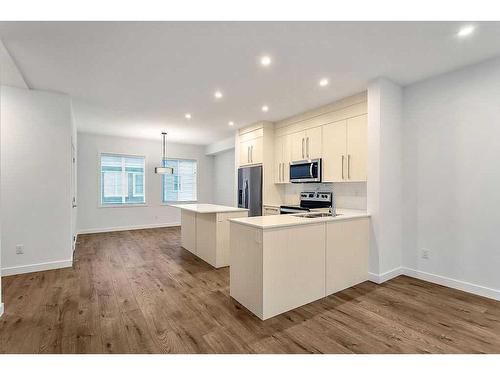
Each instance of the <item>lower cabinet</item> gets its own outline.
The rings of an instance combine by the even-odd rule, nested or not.
[[[263,216],[274,215],[279,215],[280,213],[280,207],[276,206],[263,206]]]
[[[230,295],[261,319],[264,320],[324,297],[325,293],[325,227],[322,223],[264,230],[231,222],[230,249]]]
[[[211,265],[217,268],[229,266],[229,219],[243,217],[248,215],[247,211],[239,212],[205,213],[197,213],[185,210],[182,210],[181,221],[181,225],[182,247],[194,254]]]
[[[183,210],[181,212],[181,243],[182,247],[196,255],[196,213],[191,211]]]
[[[361,219],[345,220],[326,223],[326,295],[329,295],[365,281],[368,279],[368,262],[369,240],[369,218],[359,218]]]
[[[235,222],[230,222],[230,295],[262,320],[267,319],[355,285],[368,279],[368,256],[369,218],[357,218],[276,228],[258,228]]]

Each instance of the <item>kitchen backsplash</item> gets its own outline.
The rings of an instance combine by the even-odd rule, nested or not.
[[[337,208],[345,208],[366,210],[367,206],[367,193],[366,182],[344,182],[342,183],[325,183],[289,184],[283,185],[285,188],[285,204],[294,205],[299,203],[299,193],[305,191],[333,191],[336,201]]]

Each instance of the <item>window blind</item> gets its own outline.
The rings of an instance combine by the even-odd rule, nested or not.
[[[173,174],[169,175],[168,174],[163,176],[163,184],[162,188],[163,194],[162,200],[165,202],[196,201],[197,199],[197,160],[175,159],[168,159],[165,164],[165,166],[173,167]]]
[[[101,154],[100,166],[101,180],[100,189],[101,205],[145,204],[145,181],[144,177],[145,165],[145,158],[140,156],[115,155],[111,154]]]

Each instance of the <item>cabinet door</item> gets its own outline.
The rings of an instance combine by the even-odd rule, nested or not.
[[[367,115],[364,115],[353,118],[347,120],[347,177],[348,181],[367,181]]]
[[[278,207],[268,206],[264,206],[263,209],[263,216],[275,215],[279,215],[280,214],[280,210]]]
[[[291,136],[286,134],[283,138],[282,160],[283,164],[282,169],[283,167],[283,182],[288,183],[290,182],[290,173],[291,151]]]
[[[314,127],[316,128],[307,129],[306,134],[305,146],[306,150],[306,158],[311,159],[322,158],[322,127]]]
[[[332,294],[360,283],[368,279],[368,271],[369,221],[368,217],[358,219],[348,220],[326,223],[326,236],[327,240],[326,249],[326,295]]]
[[[263,137],[259,137],[252,140],[250,146],[250,160],[251,164],[258,164],[262,163],[263,159]]]
[[[283,179],[283,170],[282,172],[283,164],[283,148],[284,138],[286,137],[276,137],[275,139],[274,162],[274,182],[277,183],[281,183]]]
[[[252,141],[253,140],[248,140],[250,141],[245,141],[240,143],[240,147],[239,156],[240,165],[245,165],[250,164],[250,148]]]
[[[300,161],[306,159],[305,150],[305,133],[306,132],[302,131],[300,132],[294,133],[290,135],[291,145],[291,161]]]
[[[326,182],[341,182],[347,180],[346,160],[347,126],[347,122],[344,120],[323,126],[322,138],[323,148],[322,146],[323,154],[322,162],[323,164],[323,173],[322,180]]]

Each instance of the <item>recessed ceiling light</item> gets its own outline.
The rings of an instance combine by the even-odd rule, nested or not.
[[[266,67],[270,65],[272,61],[271,57],[266,55],[265,55],[261,57],[260,60],[261,65]]]
[[[230,126],[234,126],[234,122],[233,121],[229,121],[228,124]]]
[[[267,105],[263,105],[261,108],[261,109],[263,112],[267,112],[269,111],[269,107]]]
[[[474,32],[475,28],[473,25],[468,25],[464,26],[458,31],[457,36],[460,37],[465,37],[470,35]]]
[[[322,78],[319,82],[319,86],[324,87],[328,85],[329,84],[329,80],[326,78]]]
[[[189,120],[189,119],[193,118],[192,117],[190,113],[186,113],[185,116],[185,118]]]
[[[214,96],[216,99],[219,99],[223,97],[223,95],[221,91],[215,91]]]

